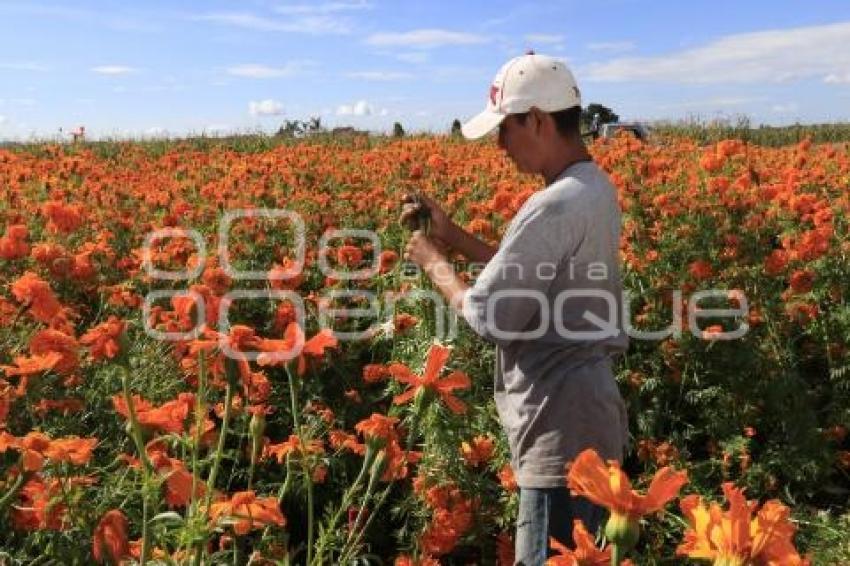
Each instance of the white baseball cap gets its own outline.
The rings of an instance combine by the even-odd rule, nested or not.
[[[471,139],[480,138],[495,129],[507,115],[528,112],[533,106],[545,112],[553,112],[581,105],[580,92],[572,73],[563,61],[548,56],[530,53],[511,59],[497,73],[490,88],[486,109],[462,125],[461,131],[464,137]]]

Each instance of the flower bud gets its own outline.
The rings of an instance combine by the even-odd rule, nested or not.
[[[622,552],[626,552],[634,547],[639,539],[640,529],[638,518],[616,513],[612,513],[605,527],[605,536],[613,544],[617,545]]]
[[[264,411],[258,410],[253,413],[249,423],[249,432],[254,443],[260,443],[266,426],[266,416]]]

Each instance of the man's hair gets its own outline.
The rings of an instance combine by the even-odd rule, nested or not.
[[[556,128],[560,135],[566,138],[580,137],[580,130],[581,106],[574,106],[569,108],[549,113],[556,125]],[[528,112],[524,113],[516,114],[516,118],[519,124],[523,125],[528,116]]]

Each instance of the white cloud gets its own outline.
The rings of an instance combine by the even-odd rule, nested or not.
[[[156,138],[159,137],[167,137],[168,135],[167,130],[161,127],[152,127],[145,130],[144,134],[147,136]]]
[[[271,18],[245,12],[219,12],[195,16],[190,19],[197,21],[205,21],[260,31],[295,33],[303,33],[316,35],[329,34],[346,34],[351,32],[351,25],[344,20],[324,15],[308,15],[284,20]]]
[[[275,12],[283,14],[323,14],[370,9],[374,7],[371,3],[364,1],[359,1],[355,2],[330,2],[312,5],[308,4],[286,5],[281,5],[274,8]]]
[[[487,43],[489,38],[476,34],[436,29],[421,29],[398,33],[378,33],[370,35],[366,40],[366,44],[377,46],[401,46],[427,49],[450,45],[467,45]]]
[[[420,51],[420,52],[397,53],[393,53],[392,56],[401,61],[409,63],[424,63],[430,60],[429,53]]]
[[[92,67],[90,70],[95,73],[105,75],[113,76],[130,74],[137,72],[137,69],[128,66],[120,65],[103,65],[101,66]]]
[[[24,71],[45,72],[51,70],[48,66],[38,63],[32,62],[18,62],[14,63],[0,63],[0,69],[16,71]]]
[[[583,74],[588,80],[605,81],[639,81],[689,83],[726,83],[781,82],[846,73],[850,54],[850,21],[833,24],[737,34],[719,38],[703,46],[653,57],[620,58],[604,63],[589,65]]]
[[[9,120],[4,116],[0,115],[0,126],[1,126],[7,122]]]
[[[345,75],[350,78],[356,79],[376,81],[397,81],[410,79],[414,77],[411,73],[390,71],[360,71],[358,72],[352,72]]]
[[[267,99],[260,101],[249,101],[249,113],[253,116],[271,116],[283,114],[283,105],[278,101],[271,99]]]
[[[226,69],[227,74],[235,76],[261,79],[291,76],[302,70],[309,63],[302,61],[292,61],[281,67],[275,67],[259,64],[245,64],[233,66]]]
[[[375,113],[374,107],[365,100],[359,100],[352,105],[344,104],[337,107],[336,114],[339,116],[367,116]]]
[[[824,82],[830,84],[843,84],[850,83],[850,71],[842,73],[831,73],[824,77]]]
[[[798,104],[794,102],[782,104],[775,104],[771,106],[771,111],[775,113],[783,114],[795,112],[798,110]]]
[[[564,40],[564,35],[544,34],[525,34],[525,40],[531,43],[540,44],[545,44],[549,45],[554,44],[561,44]]]
[[[110,29],[125,31],[148,32],[158,32],[164,29],[158,24],[139,20],[136,14],[131,15],[113,14],[101,9],[91,9],[69,8],[39,3],[29,0],[25,2],[0,2],[0,10],[8,13],[29,15],[33,16],[34,21],[42,21],[49,18],[90,25],[104,26]]]
[[[595,42],[587,44],[587,49],[594,51],[615,52],[622,52],[634,50],[636,46],[632,41],[617,41],[615,42]]]
[[[383,107],[379,113],[380,116],[387,116],[389,113],[388,109],[384,108]]]
[[[657,108],[664,110],[697,110],[708,111],[717,110],[723,108],[732,108],[765,101],[766,99],[760,96],[719,96],[706,99],[688,100],[684,101],[658,105]]]
[[[8,100],[9,104],[19,105],[20,106],[31,107],[36,105],[37,101],[32,98],[14,98]]]

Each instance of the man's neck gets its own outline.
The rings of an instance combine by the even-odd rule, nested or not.
[[[577,162],[588,161],[592,159],[586,147],[583,143],[565,142],[565,143],[553,149],[552,158],[542,171],[547,186],[551,184],[568,168]]]

